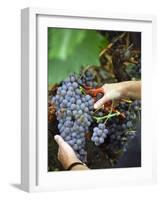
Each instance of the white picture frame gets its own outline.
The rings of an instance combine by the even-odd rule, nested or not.
[[[21,143],[21,186],[23,190],[31,192],[36,191],[50,191],[66,189],[92,188],[103,187],[126,184],[130,185],[143,184],[151,184],[156,182],[156,171],[155,132],[151,138],[153,115],[152,102],[152,98],[149,94],[149,91],[152,87],[149,81],[151,78],[151,72],[150,68],[152,63],[155,72],[155,67],[154,62],[155,58],[156,32],[156,21],[155,16],[124,14],[117,14],[98,12],[69,11],[37,8],[26,8],[22,10],[21,23],[21,43],[22,47],[21,62],[21,119],[21,132],[22,136]],[[142,168],[137,168],[109,169],[68,172],[48,172],[47,167],[47,44],[47,27],[56,27],[84,28],[95,29],[105,29],[131,31],[142,31],[142,74],[142,103],[143,107],[142,118]]]

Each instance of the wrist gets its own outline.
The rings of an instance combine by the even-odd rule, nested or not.
[[[75,162],[70,165],[67,169],[68,170],[73,170],[82,169],[86,169],[87,168],[86,164],[80,161],[81,162]]]
[[[78,165],[74,166],[71,170],[74,170],[72,171],[77,170],[89,170],[89,168],[85,165]]]
[[[89,169],[85,163],[81,162],[76,162],[72,164],[71,164],[67,170],[85,170]]]
[[[65,169],[68,169],[73,163],[77,163],[77,162],[81,163],[81,162],[78,158],[74,158],[76,159],[73,159],[67,162],[64,166]]]

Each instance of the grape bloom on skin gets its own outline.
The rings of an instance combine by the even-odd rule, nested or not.
[[[93,119],[91,115],[93,111],[94,102],[93,98],[89,95],[86,95],[82,94],[79,88],[79,83],[78,79],[76,75],[70,75],[62,84],[57,90],[57,94],[53,97],[53,101],[56,107],[56,113],[57,119],[59,122],[58,127],[60,134],[67,143],[70,144],[77,154],[78,158],[85,162],[86,161],[85,140],[85,133],[87,133],[91,124]]]

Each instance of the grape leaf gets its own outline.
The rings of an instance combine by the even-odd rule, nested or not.
[[[49,34],[48,32],[49,40],[48,46],[49,48],[49,58],[50,60],[55,58],[58,59],[65,60],[70,54],[71,56],[76,46],[82,41],[85,36],[85,30],[80,30],[82,31],[75,29],[67,29],[53,28],[49,28]]]
[[[48,78],[49,84],[59,83],[61,81],[66,78],[69,74],[74,72],[79,73],[80,70],[82,66],[91,65],[99,65],[99,54],[102,48],[103,48],[108,45],[107,44],[107,40],[101,34],[94,30],[85,30],[71,29],[49,28],[48,37]]]

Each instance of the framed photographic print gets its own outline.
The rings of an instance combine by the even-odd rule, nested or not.
[[[22,134],[21,147],[21,187],[27,191],[50,191],[55,190],[105,187],[113,185],[126,184],[130,185],[154,183],[156,178],[155,161],[155,134],[152,127],[153,118],[152,99],[149,92],[152,88],[150,81],[151,69],[154,65],[155,47],[155,16],[126,15],[120,14],[78,12],[33,8],[27,8],[22,10],[21,25],[21,40],[22,48],[21,63],[22,67],[21,74],[22,85],[21,92],[22,96],[21,103],[22,118],[21,129]]]

